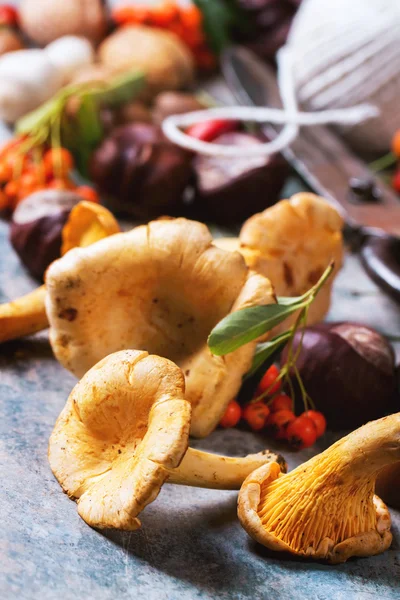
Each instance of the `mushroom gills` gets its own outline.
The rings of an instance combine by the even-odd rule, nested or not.
[[[272,465],[263,466],[248,477],[242,487],[239,497],[239,517],[243,526],[251,536],[271,549],[338,563],[346,561],[350,556],[367,556],[383,552],[391,543],[390,516],[385,504],[374,493],[377,475],[383,466],[396,462],[400,457],[400,413],[370,423],[343,438],[324,452],[285,475]]]

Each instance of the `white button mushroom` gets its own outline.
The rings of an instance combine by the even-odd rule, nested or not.
[[[0,118],[7,122],[12,123],[50,98],[59,90],[63,83],[63,75],[43,51],[35,49],[28,49],[8,53],[0,57]]]
[[[63,83],[69,83],[77,71],[81,68],[91,65],[94,61],[94,50],[92,44],[86,38],[71,35],[62,37],[49,44],[44,50],[45,53],[58,70],[59,74],[63,76]]]

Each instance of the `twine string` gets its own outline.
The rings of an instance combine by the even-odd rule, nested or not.
[[[369,104],[360,104],[349,108],[325,110],[316,112],[303,112],[299,110],[294,86],[291,49],[285,46],[277,54],[278,74],[278,84],[283,108],[230,106],[207,109],[168,117],[162,122],[162,129],[165,136],[172,142],[182,147],[200,154],[212,156],[235,157],[270,155],[281,151],[290,145],[297,137],[302,126],[310,126],[330,124],[354,125],[378,116],[379,112],[378,108]],[[186,134],[182,129],[195,124],[217,119],[242,121],[283,125],[282,129],[273,140],[260,144],[248,146],[231,146],[199,140]]]

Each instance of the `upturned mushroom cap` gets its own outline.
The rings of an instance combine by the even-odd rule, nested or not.
[[[337,211],[326,201],[322,198],[310,193],[298,193],[289,200],[283,200],[262,212],[251,217],[243,225],[239,238],[224,238],[214,240],[217,246],[229,250],[238,250],[243,256],[250,269],[262,274],[270,279],[278,296],[300,296],[316,283],[330,262],[335,261],[335,272],[324,286],[311,306],[308,315],[308,324],[320,322],[329,310],[332,283],[343,262],[343,243],[342,236],[343,220]],[[282,327],[287,329],[287,320]]]
[[[286,469],[285,461],[278,455],[266,451],[240,458],[226,457],[188,448],[191,406],[184,396],[185,389],[183,372],[173,363],[162,357],[150,356],[144,351],[125,350],[110,355],[91,368],[75,387],[57,421],[49,442],[49,461],[53,472],[65,492],[78,502],[78,513],[89,525],[101,528],[136,529],[141,526],[137,515],[156,498],[162,485],[167,479],[172,483],[222,489],[238,489],[247,475],[260,466],[271,461]]]
[[[115,351],[130,348],[140,349],[171,359],[182,368],[186,381],[186,396],[193,408],[192,434],[202,437],[215,428],[227,405],[240,388],[242,376],[250,367],[256,342],[251,343],[225,357],[212,356],[207,344],[207,338],[214,326],[230,312],[254,305],[274,303],[274,294],[270,282],[261,275],[249,272],[241,255],[216,248],[206,225],[181,218],[156,221],[101,241],[87,248],[74,249],[50,266],[46,276],[46,307],[51,328],[50,339],[55,355],[62,364],[79,377],[102,358]]]
[[[301,465],[288,474],[282,475],[277,464],[264,465],[253,472],[244,482],[239,495],[238,514],[244,529],[258,542],[275,551],[285,551],[298,555],[325,560],[333,564],[344,562],[351,556],[368,556],[380,553],[389,547],[392,539],[390,515],[384,503],[374,493],[377,474],[384,465],[398,461],[400,456],[400,413],[367,424],[336,443],[321,454]]]
[[[95,527],[110,527],[131,530],[141,527],[137,516],[144,507],[156,498],[163,483],[169,477],[166,468],[177,467],[187,449],[189,432],[191,408],[184,396],[184,379],[181,370],[170,361],[141,351],[127,350],[107,357],[87,373],[75,387],[57,421],[49,443],[49,459],[52,470],[63,489],[70,497],[78,500],[78,512],[85,521]]]

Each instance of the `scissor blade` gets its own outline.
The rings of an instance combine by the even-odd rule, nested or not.
[[[381,229],[393,235],[400,236],[400,202],[393,190],[371,172],[366,164],[356,156],[336,134],[326,126],[302,127],[299,137],[283,152],[285,157],[315,192],[323,196],[336,206],[350,225]],[[229,88],[239,102],[246,105],[282,107],[276,76],[272,68],[259,60],[254,53],[242,47],[231,47],[224,52],[221,63],[224,76]],[[355,202],[350,193],[349,182],[353,177],[362,180],[374,179],[380,198],[377,202]],[[271,137],[279,129],[268,123],[264,128],[266,134]]]

